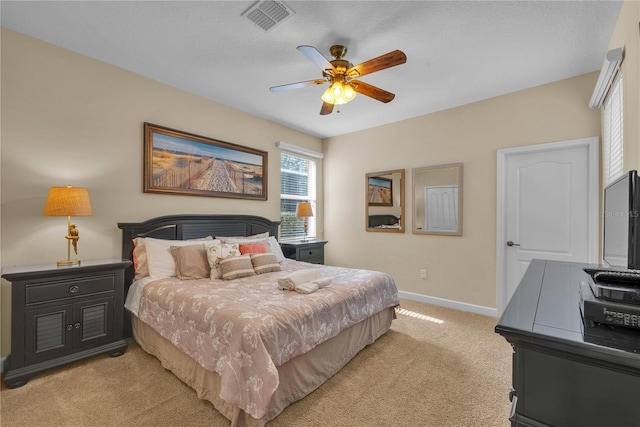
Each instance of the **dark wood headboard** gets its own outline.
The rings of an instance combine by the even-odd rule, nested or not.
[[[182,215],[164,216],[150,219],[139,223],[118,223],[118,227],[122,230],[122,258],[133,260],[133,239],[137,237],[148,237],[171,240],[181,240],[213,236],[247,236],[267,232],[272,236],[278,237],[278,228],[281,221],[272,221],[263,217],[248,215],[226,215],[222,214],[198,215]],[[125,287],[127,290],[134,277],[133,266],[125,272]]]

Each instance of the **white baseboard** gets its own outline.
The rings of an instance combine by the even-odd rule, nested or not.
[[[435,297],[415,293],[404,291],[398,291],[399,297],[407,299],[445,307],[468,312],[494,317],[498,317],[497,309],[488,307],[471,304]]]

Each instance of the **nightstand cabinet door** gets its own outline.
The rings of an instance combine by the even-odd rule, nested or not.
[[[71,304],[50,303],[46,304],[28,305],[25,315],[25,359],[30,360],[48,357],[60,353],[70,352],[85,346],[96,346],[113,338],[114,302],[113,291],[101,298],[83,298],[76,300]]]
[[[28,310],[26,313],[25,345],[26,349],[25,360],[31,360],[41,357],[48,357],[71,350],[73,339],[73,306],[70,304],[66,304],[34,310]]]
[[[74,347],[79,347],[89,345],[93,346],[110,340],[113,335],[113,297],[108,298],[98,299],[74,305],[74,322],[73,326],[74,336]]]

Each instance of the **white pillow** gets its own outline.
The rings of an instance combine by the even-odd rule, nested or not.
[[[216,236],[216,239],[222,240],[225,244],[224,240],[226,239],[233,240],[228,243],[236,243],[239,241],[255,240],[260,239],[265,239],[269,237],[269,232],[265,232],[257,234],[248,236]]]
[[[267,243],[269,246],[269,251],[275,253],[278,262],[283,262],[286,258],[283,253],[280,245],[274,236],[268,236],[268,232],[248,237],[227,237],[217,236],[216,239],[218,239],[223,243]],[[265,235],[266,233],[266,237],[255,237]]]
[[[204,239],[180,240],[169,240],[150,238],[145,238],[145,246],[147,254],[147,260],[149,268],[149,276],[155,279],[159,279],[176,276],[176,264],[170,250],[170,246],[185,246],[192,245],[196,242],[209,241],[206,243],[215,242],[210,236]]]
[[[274,236],[270,236],[269,239],[269,243],[271,251],[272,252],[276,255],[276,258],[278,262],[283,262],[286,258],[283,253],[281,247],[279,243]]]

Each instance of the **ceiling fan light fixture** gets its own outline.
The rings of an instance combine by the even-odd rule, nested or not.
[[[321,98],[325,102],[331,104],[337,105],[341,105],[345,104],[355,98],[356,93],[352,86],[347,83],[345,83],[340,80],[335,80],[324,93]]]
[[[329,87],[321,96],[323,103],[319,115],[329,115],[333,110],[335,105],[346,104],[355,98],[358,93],[384,103],[392,101],[396,96],[392,93],[359,80],[360,77],[382,70],[406,63],[406,56],[401,50],[396,50],[353,66],[352,63],[343,58],[347,50],[345,46],[339,45],[331,46],[330,53],[335,59],[330,61],[318,51],[315,47],[307,45],[300,45],[296,49],[304,55],[322,70],[323,78],[270,87],[270,91],[277,92],[328,83]]]

